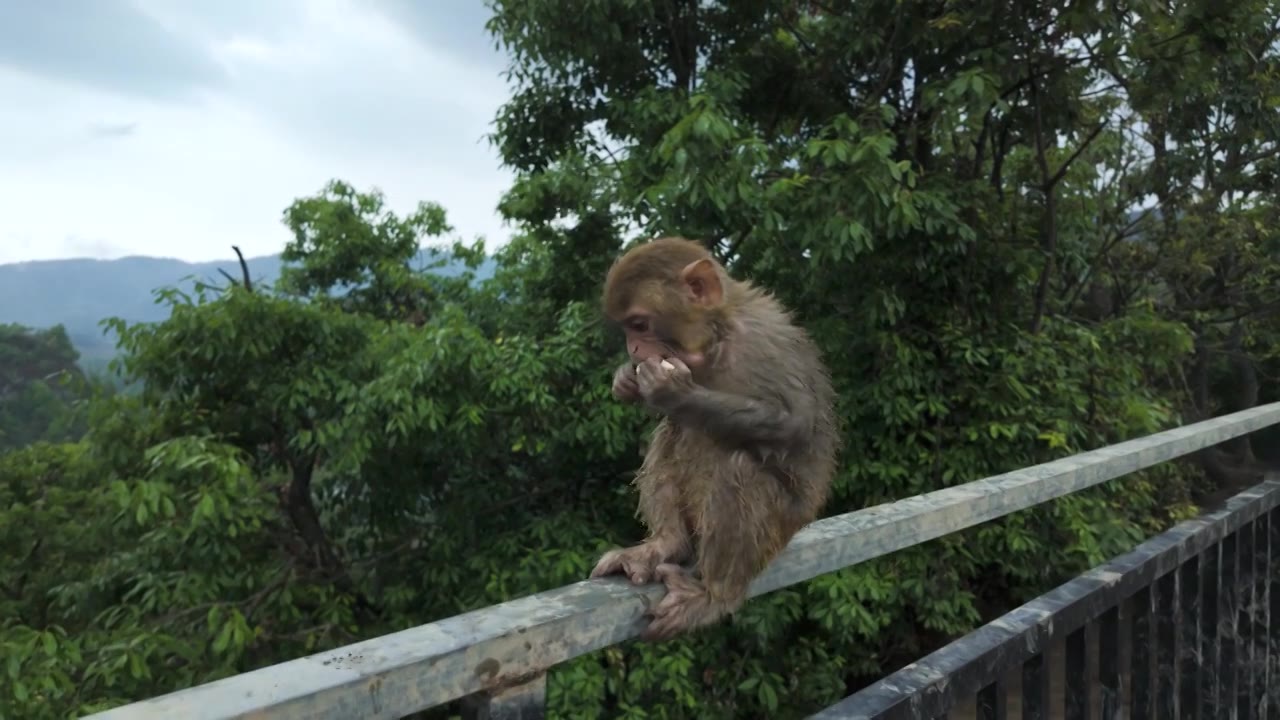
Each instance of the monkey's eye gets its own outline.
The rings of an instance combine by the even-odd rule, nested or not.
[[[634,332],[643,333],[649,331],[649,324],[647,318],[631,318],[626,322],[627,328]]]

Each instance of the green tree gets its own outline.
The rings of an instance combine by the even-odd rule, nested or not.
[[[1134,222],[1161,162],[1131,133],[1152,119],[1135,110],[1183,102],[1189,85],[1211,75],[1226,83],[1251,57],[1269,57],[1270,12],[1254,2],[1238,12],[1209,12],[1202,2],[1168,7],[1041,2],[587,3],[573,14],[552,3],[494,0],[490,29],[511,55],[512,98],[500,111],[494,141],[518,176],[502,208],[530,234],[566,257],[610,256],[589,228],[629,228],[628,235],[682,234],[707,240],[732,270],[770,287],[798,313],[828,353],[850,436],[831,511],[844,511],[1019,467],[1166,427],[1195,413],[1181,378],[1201,331],[1183,313],[1171,312],[1160,298],[1170,287],[1191,289],[1145,265],[1150,239],[1134,240]],[[803,714],[978,622],[982,608],[996,609],[1130,546],[1137,538],[1189,510],[1185,474],[1176,466],[1110,485],[752,602],[731,627],[677,643],[679,661],[648,663],[628,650],[578,662],[552,681],[556,711],[569,717],[621,709],[627,717]],[[1273,60],[1251,61],[1248,70],[1268,77],[1235,85],[1255,103],[1268,81]],[[1222,276],[1232,295],[1275,285],[1257,277]],[[628,528],[631,498],[619,498],[611,526],[633,538],[639,529]],[[1117,277],[1136,284],[1101,311],[1094,299],[1114,289]],[[1186,235],[1191,252],[1209,253],[1209,244]],[[1275,136],[1243,125],[1264,144]],[[1250,259],[1273,263],[1262,247]]]
[[[80,401],[91,395],[97,386],[87,378],[77,363],[79,356],[61,324],[42,331],[13,324],[0,324],[0,453],[41,440],[58,441],[77,437],[84,432],[83,414],[79,411]]]
[[[1280,10],[1273,3],[1253,1],[1215,8],[1206,3],[1179,3],[1169,12],[1141,6],[1131,11],[1136,31],[1125,55],[1118,54],[1105,65],[1107,77],[1129,90],[1125,99],[1132,108],[1128,127],[1150,160],[1132,174],[1130,185],[1133,196],[1152,195],[1158,204],[1141,225],[1141,239],[1125,258],[1100,273],[1123,301],[1130,297],[1150,298],[1166,316],[1185,324],[1194,334],[1195,353],[1186,373],[1191,392],[1188,416],[1198,418],[1257,405],[1262,389],[1257,367],[1274,356],[1276,311],[1280,308],[1280,246],[1275,229],[1280,210],[1275,200],[1280,157],[1280,53],[1276,41]],[[1249,436],[1200,455],[1201,463],[1216,483],[1237,486],[1256,477],[1257,463]]]
[[[531,261],[529,273],[507,268],[501,279],[477,288],[470,277],[444,279],[408,265],[418,243],[437,238],[448,226],[435,210],[402,218],[381,211],[379,196],[333,182],[316,196],[300,199],[284,215],[297,240],[286,250],[293,264],[278,289],[246,279],[221,288],[161,289],[156,297],[170,312],[160,323],[107,323],[121,337],[121,373],[141,388],[137,394],[102,399],[93,406],[91,432],[81,446],[53,446],[12,456],[0,473],[24,494],[49,485],[61,493],[41,500],[60,522],[79,522],[99,549],[96,562],[51,569],[41,587],[15,600],[19,607],[0,639],[12,651],[9,678],[0,690],[21,717],[51,717],[142,698],[578,579],[602,545],[589,518],[596,497],[623,489],[638,430],[607,397],[608,371],[586,347],[602,334],[583,305],[565,307],[548,319],[520,311],[519,288],[545,286],[553,268]],[[29,548],[42,530],[13,523],[11,548]],[[5,559],[15,578],[38,559],[19,553]],[[453,255],[477,263],[483,248],[455,245]],[[351,257],[340,250],[345,238],[360,238],[360,254]],[[42,469],[54,459],[71,456],[55,475]],[[15,518],[23,514],[25,499],[8,507]],[[62,643],[45,649],[46,636]],[[49,595],[66,601],[40,604]]]

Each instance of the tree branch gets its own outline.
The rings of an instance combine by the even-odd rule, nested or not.
[[[243,280],[243,284],[246,290],[252,292],[253,288],[247,263],[239,247],[233,244],[232,249],[236,253],[242,272]]]
[[[1039,86],[1039,81],[1031,83],[1034,123],[1034,135],[1037,158],[1042,180],[1042,187],[1045,192],[1045,207],[1042,219],[1041,238],[1041,246],[1045,256],[1044,263],[1038,281],[1035,296],[1033,313],[1029,328],[1032,334],[1038,333],[1042,325],[1047,299],[1049,281],[1053,272],[1055,262],[1057,239],[1056,214],[1056,198],[1053,184],[1050,179],[1043,129],[1043,117]]]
[[[1060,167],[1048,181],[1042,189],[1048,192],[1064,177],[1069,168],[1099,135],[1108,124],[1108,120],[1104,119],[1077,148],[1073,153]]]

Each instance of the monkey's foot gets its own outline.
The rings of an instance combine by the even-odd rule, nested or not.
[[[668,559],[666,550],[660,543],[649,541],[629,548],[612,550],[604,554],[590,574],[592,579],[619,573],[626,574],[632,584],[646,584],[655,578],[655,568]]]
[[[674,564],[660,564],[655,570],[656,577],[667,586],[666,594],[651,611],[653,619],[640,636],[642,640],[653,642],[669,639],[683,632],[713,623],[727,612],[722,603],[715,602],[710,598],[704,585],[685,568]]]

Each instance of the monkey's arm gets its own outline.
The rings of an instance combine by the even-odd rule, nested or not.
[[[679,424],[696,427],[719,440],[733,444],[741,443],[754,444],[789,444],[798,438],[811,423],[807,407],[786,407],[782,403],[715,390],[693,384],[683,392],[655,395],[650,401],[659,410]]]
[[[627,575],[633,584],[641,584],[652,581],[655,568],[662,563],[682,563],[691,552],[689,532],[684,522],[681,504],[680,485],[677,478],[671,476],[676,440],[675,430],[668,421],[662,421],[655,432],[636,480],[640,496],[639,511],[649,529],[649,537],[641,544],[628,548],[611,550],[602,557],[590,575],[594,578],[621,572]]]

